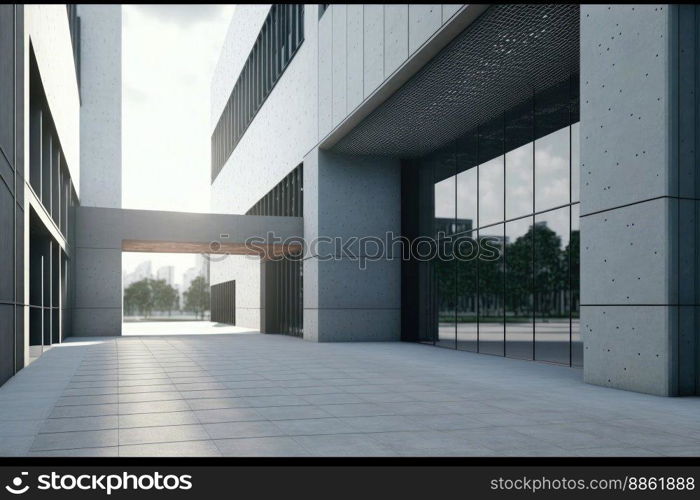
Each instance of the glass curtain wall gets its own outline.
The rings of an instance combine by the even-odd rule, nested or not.
[[[433,260],[425,311],[432,311],[430,321],[437,323],[436,328],[429,328],[433,338],[422,339],[440,346],[496,355],[578,366],[583,365],[579,325],[579,156],[578,75],[572,75],[570,80],[534,96],[527,102],[502,114],[419,161],[419,169],[432,172],[433,219],[431,231],[438,243],[438,255]],[[479,249],[479,258],[473,258]]]

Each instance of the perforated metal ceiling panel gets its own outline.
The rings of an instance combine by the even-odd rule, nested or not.
[[[434,150],[507,109],[524,101],[538,91],[564,80],[579,69],[579,7],[575,5],[497,5],[491,7],[435,57],[393,95],[335,145],[332,150],[341,153],[415,157]]]

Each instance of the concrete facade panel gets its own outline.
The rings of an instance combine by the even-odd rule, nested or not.
[[[80,179],[81,205],[86,206],[122,207],[122,81],[121,60],[122,18],[121,5],[93,5],[79,4],[78,11],[81,21],[81,68],[80,147],[82,174]]]
[[[463,7],[463,4],[442,4],[442,23],[446,23],[457,11]]]
[[[342,156],[320,151],[321,163],[318,168],[318,229],[319,235],[345,238],[367,236],[377,236],[382,237],[390,231],[400,235],[400,162],[396,159]]]
[[[400,340],[400,309],[320,309],[318,313],[318,342],[349,342],[396,341]]]
[[[76,278],[75,288],[76,306],[80,308],[122,308],[122,271],[121,264],[122,253],[121,249],[104,249],[78,248],[76,252],[75,266]]]
[[[364,17],[362,4],[347,4],[347,109],[348,113],[354,109],[363,101],[364,95],[363,85],[364,83],[363,64],[364,56],[363,15]]]
[[[335,259],[326,261],[318,261],[318,307],[325,309],[359,309],[388,308],[395,309],[401,307],[401,261],[397,259],[385,259],[373,261],[367,261],[362,269],[360,262],[348,259]]]
[[[385,73],[384,70],[384,6],[375,4],[364,4],[364,18],[363,22],[364,30],[364,38],[363,42],[364,58],[363,64],[364,70],[364,98],[366,98],[383,82]]]
[[[385,4],[384,9],[385,18],[384,31],[384,78],[388,78],[408,57],[409,53],[409,17],[407,4]]]
[[[674,372],[670,369],[674,363],[674,351],[668,332],[675,330],[675,323],[678,312],[676,307],[658,306],[633,306],[582,306],[581,332],[584,344],[584,379],[587,383],[659,395],[667,395],[672,394]]]
[[[333,123],[333,87],[334,83],[333,52],[334,45],[333,34],[333,15],[324,15],[319,21],[319,26],[318,31],[319,37],[318,60],[318,83],[319,87],[318,98],[318,112],[319,136],[324,136],[331,130]]]
[[[335,127],[348,113],[347,102],[347,6],[343,4],[335,4],[330,6],[332,17],[332,83],[333,87],[332,94],[333,101],[332,106],[332,126]]]
[[[73,336],[86,337],[120,336],[122,331],[122,312],[121,308],[76,308],[73,312]]]
[[[669,39],[670,16],[668,6],[640,5],[615,6],[613,11],[604,5],[581,7],[581,40],[585,41],[581,48],[581,214],[588,214],[655,197],[675,194],[670,169],[666,168],[670,152],[670,129],[667,125],[670,93],[669,66],[671,62]]]
[[[669,240],[671,236],[668,224],[670,213],[677,208],[677,200],[662,198],[581,218],[582,245],[581,250],[581,303],[586,304],[653,304],[662,305],[676,302],[677,290],[668,278],[672,273]]]
[[[443,10],[445,6],[440,4],[410,4],[408,16],[409,22],[408,36],[409,44],[408,48],[409,54],[412,54],[436,32],[443,23]]]

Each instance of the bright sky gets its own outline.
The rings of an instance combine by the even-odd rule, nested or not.
[[[234,8],[230,5],[123,5],[122,61],[123,81],[123,158],[122,203],[124,208],[204,212],[209,212],[210,147],[209,92],[211,79]],[[194,265],[195,255],[157,254],[124,254],[123,267],[129,273],[142,261],[151,259],[154,271],[163,265],[175,265],[176,280],[188,268]]]

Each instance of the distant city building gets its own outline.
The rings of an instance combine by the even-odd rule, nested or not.
[[[125,275],[123,279],[123,283],[124,287],[127,287],[134,283],[142,280],[148,278],[152,278],[152,264],[150,260],[141,263],[136,267],[134,271]]]
[[[168,285],[173,286],[174,284],[175,269],[174,266],[162,266],[157,270],[156,277],[159,280],[164,280]]]

